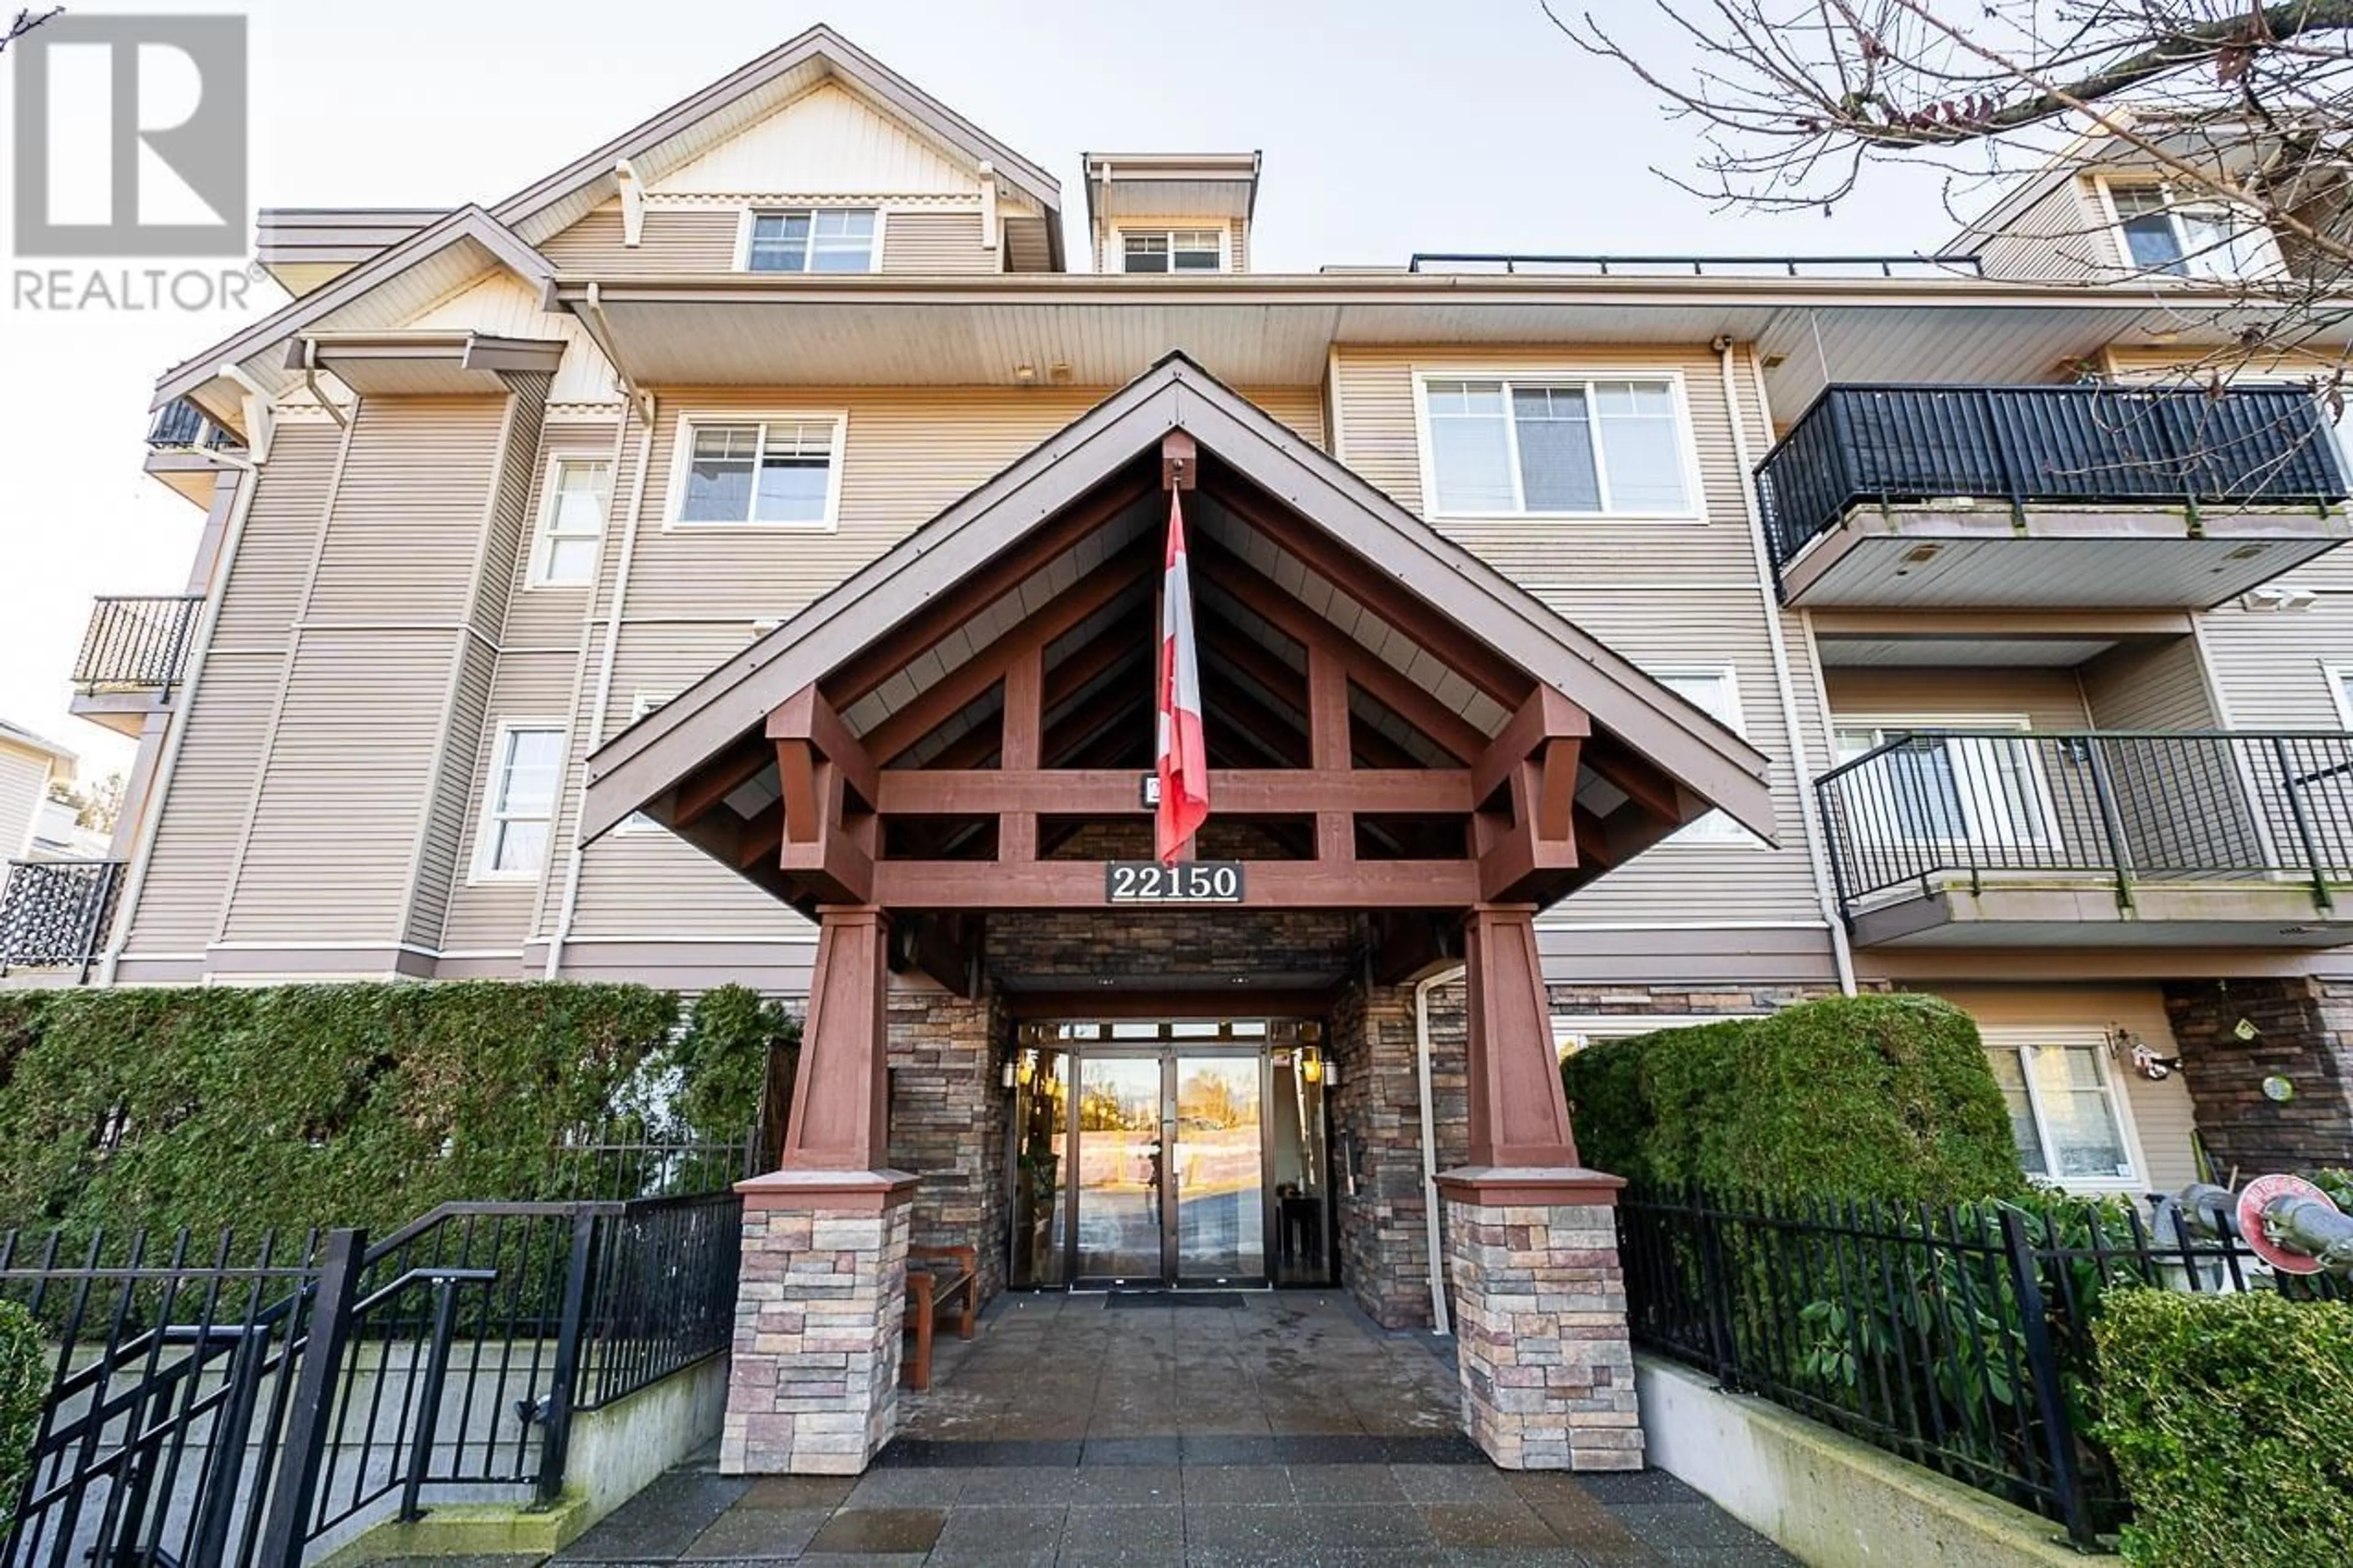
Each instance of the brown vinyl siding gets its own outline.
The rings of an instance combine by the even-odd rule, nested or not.
[[[1820,921],[1778,690],[1736,449],[1717,359],[1700,344],[1683,351],[1610,346],[1481,350],[1409,347],[1341,350],[1334,373],[1342,460],[1409,509],[1422,513],[1424,494],[1417,425],[1417,374],[1680,375],[1701,487],[1692,519],[1432,518],[1433,525],[1638,665],[1654,673],[1695,675],[1727,668],[1734,669],[1746,738],[1775,760],[1771,777],[1780,847],[1709,842],[1664,845],[1601,879],[1547,916],[1548,921],[1673,925],[1810,923]],[[1795,616],[1783,616],[1801,728],[1818,770],[1826,757],[1805,637]],[[1744,358],[1736,378],[1752,458],[1770,444]]]

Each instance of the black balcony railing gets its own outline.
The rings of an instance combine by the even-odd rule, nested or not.
[[[72,677],[77,692],[86,697],[111,691],[158,689],[167,694],[183,680],[203,597],[185,595],[97,598]]]
[[[163,407],[153,418],[147,439],[151,449],[163,450],[177,449],[216,450],[232,449],[242,446],[232,434],[213,422],[187,399],[177,399]]]
[[[2299,386],[2240,387],[2218,394],[2185,388],[2135,388],[2104,385],[1992,387],[1838,385],[1824,392],[1759,464],[1757,477],[1769,548],[1778,573],[1860,503],[1898,504],[1968,498],[2027,504],[2334,504],[2349,494],[2318,401]]]
[[[2282,882],[2305,885],[2322,909],[2353,884],[2353,732],[2129,732],[1958,730],[1906,731],[1822,776],[1816,785],[1839,894],[1847,915],[1898,888],[1915,887],[1924,894],[1959,877],[1980,889],[1988,879],[2091,879],[2112,887],[2126,906],[2137,883]]]
[[[0,882],[0,976],[15,969],[76,969],[86,982],[92,964],[102,951],[113,915],[124,865],[116,861],[69,860],[47,862],[11,861],[6,866],[5,882]]]

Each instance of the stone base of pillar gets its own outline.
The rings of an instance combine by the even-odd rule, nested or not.
[[[914,1175],[886,1170],[846,1173],[782,1172],[744,1182],[743,1247],[729,1394],[719,1462],[725,1474],[854,1474],[861,1473],[895,1433],[906,1293],[906,1268]]]
[[[1472,1166],[1440,1175],[1465,1430],[1500,1468],[1509,1469],[1631,1470],[1642,1468],[1642,1441],[1613,1212],[1620,1179],[1580,1168],[1525,1170]]]

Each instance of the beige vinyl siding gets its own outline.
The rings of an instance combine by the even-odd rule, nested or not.
[[[254,492],[224,587],[214,631],[183,722],[188,727],[160,813],[138,905],[126,913],[126,953],[195,955],[218,935],[225,889],[233,874],[301,605],[335,480],[345,432],[322,420],[281,423],[267,462],[255,471]]]
[[[2204,616],[2200,630],[2206,656],[2232,727],[2248,730],[2340,730],[2346,727],[2331,689],[2329,666],[2353,666],[2353,592],[2335,588],[2318,592],[2310,608],[2254,613],[2233,604]]]
[[[27,751],[0,741],[0,860],[16,858],[26,850],[42,802],[46,796],[51,760],[46,753]]]
[[[952,154],[908,122],[839,82],[824,81],[651,184],[650,194],[829,193],[967,194],[977,192],[978,166],[961,153]]]
[[[124,952],[131,957],[198,954],[218,933],[225,887],[232,875],[285,665],[282,652],[235,653],[217,648],[208,656],[185,720],[188,727],[161,812],[140,899],[129,922]],[[267,495],[274,463],[256,500]]]
[[[2093,726],[2113,730],[2195,731],[2221,727],[2211,700],[2196,639],[2186,636],[2159,642],[2124,645],[2082,666],[2079,674]]]
[[[513,586],[525,564],[533,522],[530,506],[541,472],[541,434],[548,377],[512,377],[514,391],[507,401],[495,485],[477,544],[469,553],[471,568],[468,616],[437,761],[431,802],[411,898],[406,940],[423,948],[438,948],[454,889],[466,876],[459,851],[475,794],[475,761],[482,746],[502,631]]]
[[[1984,237],[1976,247],[1987,277],[2070,282],[2116,276],[2121,269],[2121,254],[2098,190],[2086,179],[2079,177],[2061,183],[2012,218],[2000,233]]]
[[[1105,389],[1052,388],[796,388],[788,390],[717,389],[663,393],[627,610],[630,620],[734,621],[781,618],[796,612],[1107,395]],[[681,420],[754,420],[763,416],[847,416],[838,527],[667,527]],[[1274,405],[1273,413],[1314,423],[1314,389],[1300,388],[1248,395]]]
[[[616,199],[594,210],[577,224],[551,237],[540,248],[559,272],[597,275],[730,272],[736,268],[742,206],[734,204],[680,205],[648,205],[638,247],[627,247],[620,203]]]
[[[570,424],[547,427],[532,473],[524,539],[515,556],[501,641],[506,647],[533,650],[561,647],[577,650],[593,584],[527,586],[540,532],[545,524],[549,501],[546,488],[557,458],[611,465],[614,455],[614,428],[608,425]],[[600,564],[615,558],[618,514],[627,502],[629,474],[637,454],[633,442],[622,456],[622,470],[610,476],[599,554]]]
[[[2091,722],[2075,674],[2070,669],[2014,668],[1831,668],[1823,675],[1834,721],[1842,727],[1915,719],[1965,721],[1980,715],[2001,721],[2023,717],[2034,730],[2074,731],[2088,728]]]
[[[472,880],[499,724],[540,721],[566,725],[577,747],[578,721],[570,714],[579,671],[579,655],[566,651],[548,653],[509,653],[501,657],[485,704],[487,711],[463,771],[462,832],[455,849],[456,874],[440,946],[451,952],[517,952],[534,932],[535,919],[545,887],[562,877],[563,854],[552,847],[547,868],[538,880]]]
[[[2179,1055],[2160,992],[2155,986],[2102,985],[2002,986],[1938,985],[1926,988],[1968,1011],[1978,1022],[1989,1046],[2042,1043],[2082,1044],[2117,1026],[2138,1037],[2163,1057]],[[2107,1060],[2111,1081],[2123,1089],[2129,1118],[2128,1137],[2137,1146],[2139,1191],[2172,1193],[2198,1179],[2193,1149],[2194,1106],[2180,1074],[2152,1081],[2133,1071],[2128,1061]],[[2064,1038],[2043,1042],[2037,1035],[2046,1029],[2064,1032]]]
[[[883,221],[882,271],[894,273],[941,274],[993,273],[1002,270],[999,251],[983,246],[980,215],[976,205],[969,209],[934,210],[907,207],[888,209]]]
[[[471,625],[481,601],[475,588],[487,523],[501,480],[508,399],[380,399],[364,401],[353,416],[351,444],[304,605],[297,646],[223,926],[224,940],[237,942],[409,941],[413,878],[419,865],[445,866],[456,828],[434,818],[446,805],[439,765]],[[334,898],[321,899],[319,875],[334,868]],[[524,449],[536,451],[536,430],[529,430]]]
[[[1703,344],[1683,349],[1592,348],[1447,350],[1410,347],[1341,350],[1334,375],[1342,460],[1409,509],[1421,512],[1424,490],[1418,437],[1417,375],[1523,374],[1671,376],[1680,379],[1700,483],[1693,518],[1669,521],[1586,518],[1432,519],[1435,526],[1637,665],[1659,674],[1697,675],[1729,668],[1736,677],[1746,738],[1774,760],[1771,775],[1780,847],[1709,842],[1663,844],[1625,868],[1606,875],[1548,914],[1548,922],[1660,925],[1818,925],[1821,918],[1806,847],[1790,738],[1786,731],[1743,485],[1718,361]],[[1795,618],[1783,616],[1805,742],[1819,768],[1824,753],[1806,644]],[[1736,378],[1752,458],[1767,449],[1766,425],[1743,357]]]

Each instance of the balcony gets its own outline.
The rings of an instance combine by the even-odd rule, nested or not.
[[[1970,387],[1840,385],[1824,392],[1757,468],[1767,542],[1783,602],[1806,608],[2030,609],[2202,609],[2225,602],[2333,548],[2353,533],[2340,505],[2349,492],[2319,403],[2304,387],[2245,387],[2211,395],[2201,390],[2100,385]]]
[[[20,970],[75,970],[79,983],[86,981],[107,940],[124,868],[121,862],[108,860],[71,860],[48,862],[14,861],[6,864],[5,882],[0,882],[0,977]]]
[[[1841,904],[1857,944],[1922,946],[2223,946],[2316,948],[2353,943],[2353,733],[2030,731],[1989,729],[1907,732],[1823,775],[1816,786]]]
[[[72,711],[132,737],[138,736],[148,715],[167,710],[184,679],[204,598],[198,595],[97,598],[73,673]]]
[[[179,398],[155,412],[147,437],[149,452],[145,466],[147,471],[199,506],[210,506],[216,474],[244,454],[243,441],[208,417],[194,403]]]

